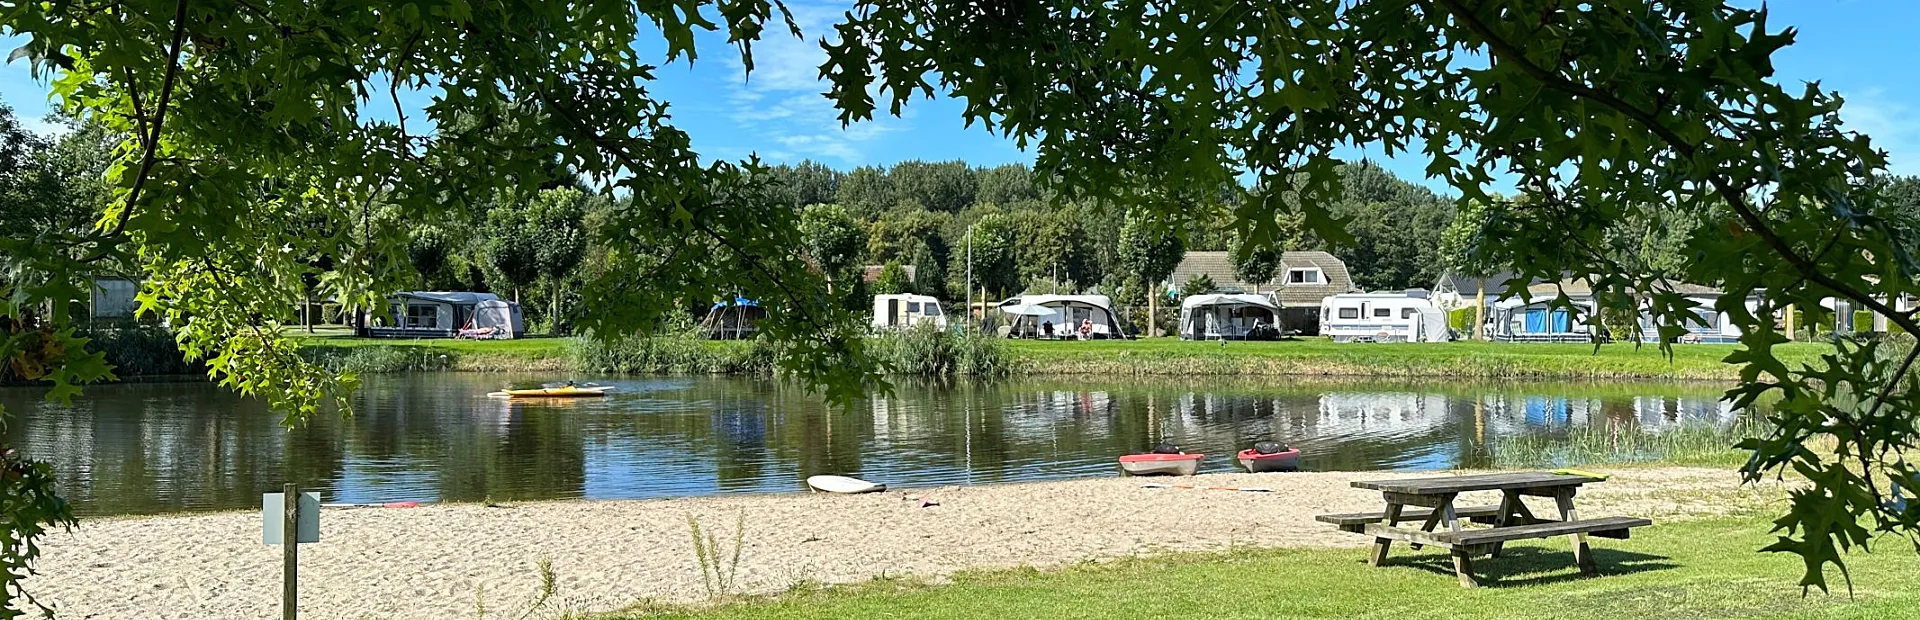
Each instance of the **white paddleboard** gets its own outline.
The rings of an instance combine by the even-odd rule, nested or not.
[[[846,494],[854,494],[880,492],[885,491],[887,486],[849,477],[828,475],[810,476],[805,481],[812,489],[822,492]]]

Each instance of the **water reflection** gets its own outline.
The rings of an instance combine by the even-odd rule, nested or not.
[[[1303,468],[1323,470],[1428,469],[1487,465],[1486,445],[1519,435],[1554,437],[1587,425],[1655,430],[1688,424],[1729,425],[1735,416],[1715,385],[1627,384],[1513,384],[1494,386],[1371,383],[1159,382],[1094,384],[1062,381],[900,386],[894,394],[839,410],[788,384],[734,379],[597,379],[620,387],[617,395],[605,399],[504,401],[483,396],[503,383],[541,377],[452,373],[370,377],[357,398],[357,417],[322,419],[288,432],[260,405],[201,383],[99,385],[67,407],[38,402],[36,389],[0,388],[0,403],[19,416],[5,432],[25,453],[54,462],[64,493],[87,515],[257,507],[259,494],[288,480],[323,490],[328,501],[464,501],[563,498],[651,498],[731,492],[801,491],[804,477],[821,473],[858,474],[902,487],[1113,475],[1113,456],[1143,450],[1163,439],[1209,455],[1207,470],[1227,470],[1231,452],[1262,439],[1274,438],[1301,448]]]

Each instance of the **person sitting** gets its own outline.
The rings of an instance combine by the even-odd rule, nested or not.
[[[1090,340],[1093,329],[1090,319],[1083,319],[1083,320],[1078,330],[1079,340]]]
[[[1051,321],[1044,321],[1042,324],[1042,337],[1044,338],[1051,339],[1054,335],[1054,327]]]

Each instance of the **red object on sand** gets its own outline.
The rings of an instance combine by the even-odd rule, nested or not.
[[[1258,473],[1282,471],[1297,471],[1300,451],[1296,448],[1270,454],[1263,454],[1251,449],[1240,451],[1237,455],[1238,460],[1249,472]]]

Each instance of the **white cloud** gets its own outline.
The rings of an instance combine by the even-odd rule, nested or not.
[[[49,140],[58,139],[71,131],[72,127],[66,123],[56,121],[50,116],[44,117],[22,117],[16,118],[22,128]]]
[[[729,86],[724,99],[726,117],[737,125],[739,134],[752,140],[761,158],[778,162],[810,157],[843,166],[873,162],[870,150],[877,137],[911,128],[911,114],[901,119],[879,112],[874,120],[858,122],[843,128],[836,108],[824,95],[830,84],[820,76],[820,66],[827,58],[819,43],[822,36],[834,33],[832,27],[847,8],[841,3],[787,2],[805,38],[791,37],[783,27],[769,27],[766,35],[753,47],[754,70],[748,75],[737,56],[729,55],[726,60],[735,75],[745,74],[745,79]]]
[[[1846,96],[1841,114],[1846,128],[1869,136],[1874,146],[1887,152],[1889,173],[1920,176],[1920,111],[1907,104],[1889,99],[1881,89],[1870,89],[1859,94]]]

